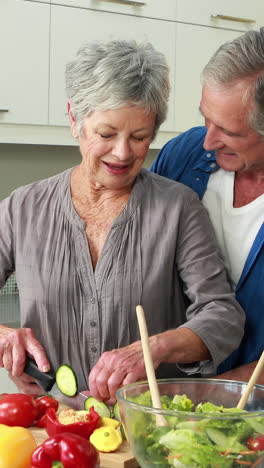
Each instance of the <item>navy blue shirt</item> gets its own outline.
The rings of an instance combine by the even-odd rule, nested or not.
[[[239,348],[230,355],[218,368],[218,373],[224,372],[241,365],[257,360],[260,356],[264,348],[264,224],[262,224],[249,253],[240,278],[236,288],[236,298],[245,311],[246,315],[245,333]],[[203,144],[206,133],[206,127],[195,127],[168,142],[160,151],[150,170],[168,178],[181,182],[190,187],[198,194],[200,199],[202,199],[207,187],[208,181],[211,174],[220,168],[217,164],[214,151],[207,151],[203,148]]]

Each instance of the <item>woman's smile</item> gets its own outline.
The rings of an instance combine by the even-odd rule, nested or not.
[[[112,174],[122,174],[126,173],[129,169],[130,165],[126,164],[127,165],[121,164],[119,164],[111,163],[103,161],[104,167],[105,165],[106,170]]]

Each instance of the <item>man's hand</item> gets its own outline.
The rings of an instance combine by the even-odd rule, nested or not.
[[[50,365],[43,347],[37,340],[32,330],[28,328],[15,329],[0,325],[0,367],[4,367],[13,377],[20,377],[23,373],[26,360],[26,354],[30,355],[36,362],[41,371],[46,372],[50,369]]]
[[[236,380],[246,382],[248,382],[256,366],[258,361],[254,361],[254,362],[249,363],[239,367],[233,369],[222,374],[218,375],[213,378],[231,380]],[[256,383],[262,385],[264,384],[264,371],[262,371]]]

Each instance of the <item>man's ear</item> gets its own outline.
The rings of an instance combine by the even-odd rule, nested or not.
[[[71,109],[71,105],[69,101],[67,103],[67,111],[69,116],[70,122],[71,131],[72,135],[74,138],[78,138],[78,133],[77,128],[76,121]]]

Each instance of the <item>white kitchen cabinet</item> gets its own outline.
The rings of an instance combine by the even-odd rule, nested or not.
[[[262,0],[220,0],[177,0],[177,9],[176,20],[180,22],[184,22],[214,27],[218,28],[222,28],[240,31],[247,31],[251,29],[259,29],[264,23],[264,8]]]
[[[240,32],[224,30],[188,24],[183,24],[177,23],[176,54],[175,97],[175,131],[181,132],[193,126],[205,124],[199,110],[201,92],[201,81],[200,77],[203,67],[221,44],[227,40],[231,40],[240,35]]]
[[[48,4],[52,1],[50,0],[21,0],[19,1],[31,2],[44,3]]]
[[[139,18],[104,12],[58,6],[51,6],[51,44],[50,67],[50,103],[49,101],[50,114],[49,125],[63,126],[68,125],[68,117],[66,113],[66,95],[64,89],[64,78],[65,64],[75,56],[78,49],[85,41],[102,39],[102,40],[126,38],[141,41],[149,41],[160,51],[166,55],[171,71],[171,82],[174,83],[175,77],[175,23],[145,18]],[[166,121],[163,125],[163,130],[172,131],[174,122],[174,97],[172,92],[170,100],[170,104],[168,117]]]
[[[146,17],[161,19],[176,20],[176,0],[104,0],[51,0],[51,4],[65,5],[83,8],[122,14]]]
[[[0,5],[0,61],[1,65],[0,82],[0,123],[25,124],[46,124],[48,119],[48,88],[49,34],[49,6],[43,3],[8,0],[1,0]]]
[[[190,0],[17,0],[0,0],[0,57],[1,63],[0,86],[0,143],[21,143],[71,145],[76,143],[70,136],[64,88],[64,76],[65,64],[74,57],[78,48],[86,41],[100,39],[132,38],[139,41],[148,40],[167,57],[170,68],[171,92],[168,117],[163,125],[154,144],[156,148],[163,144],[174,135],[194,125],[204,123],[198,111],[201,90],[200,79],[201,70],[210,57],[222,43],[233,38],[250,29],[257,28],[264,23],[264,8],[261,0]],[[244,22],[240,19],[253,20],[257,22]],[[229,20],[221,18],[229,15]]]

